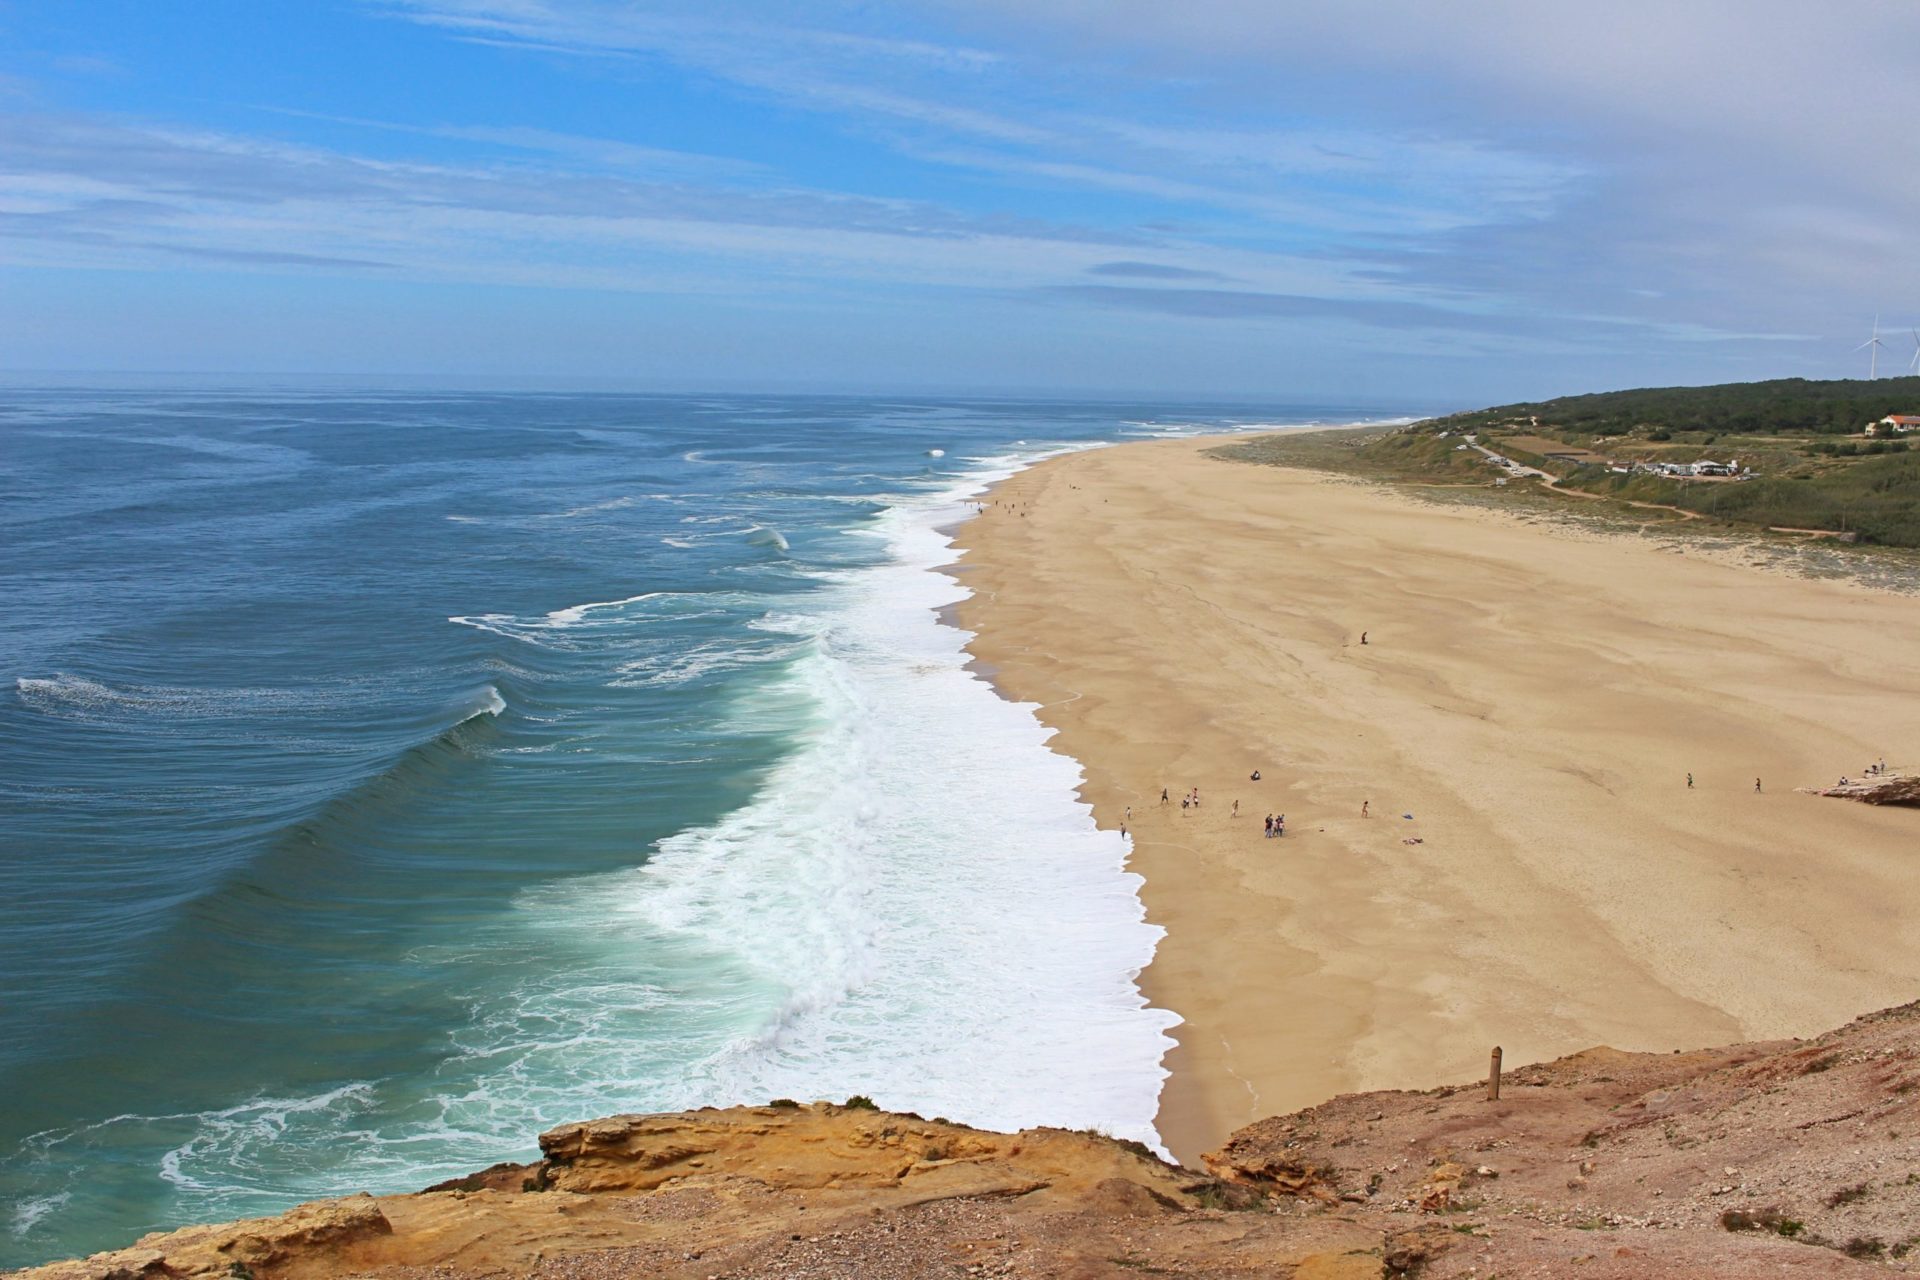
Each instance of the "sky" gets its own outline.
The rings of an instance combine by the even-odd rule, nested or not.
[[[1913,0],[1623,0],[1581,5],[1512,0],[894,0],[734,0],[0,0],[0,370],[402,376],[651,388],[1271,397],[1440,409],[1623,386],[1867,374],[1866,338],[1879,315],[1882,375],[1910,367],[1920,328],[1920,4]]]

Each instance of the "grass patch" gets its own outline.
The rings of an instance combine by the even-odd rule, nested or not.
[[[1800,1237],[1804,1231],[1804,1222],[1787,1217],[1773,1207],[1757,1210],[1728,1210],[1721,1215],[1721,1225],[1727,1231],[1745,1231],[1760,1230],[1769,1231],[1789,1239]]]
[[[1145,1143],[1137,1140],[1119,1138],[1099,1128],[1088,1128],[1074,1131],[1084,1136],[1108,1142],[1142,1158],[1160,1163],[1159,1159]]]
[[[1111,1264],[1124,1270],[1141,1272],[1151,1274],[1177,1274],[1172,1271],[1154,1264],[1144,1259],[1122,1256],[1108,1258]]]
[[[1838,1190],[1828,1196],[1825,1203],[1828,1208],[1837,1208],[1866,1198],[1870,1191],[1869,1184],[1863,1182],[1856,1185]]]
[[[1200,1208],[1234,1212],[1246,1212],[1258,1210],[1266,1205],[1267,1199],[1253,1188],[1220,1180],[1215,1180],[1184,1189]]]

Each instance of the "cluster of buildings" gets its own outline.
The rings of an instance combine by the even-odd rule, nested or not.
[[[1609,471],[1619,474],[1643,473],[1660,475],[1673,478],[1729,477],[1734,478],[1748,478],[1753,474],[1749,468],[1743,468],[1737,460],[1722,462],[1703,460],[1689,463],[1667,462],[1608,462]]]
[[[1891,414],[1876,422],[1868,424],[1865,430],[1865,435],[1878,437],[1909,433],[1920,429],[1920,415]]]

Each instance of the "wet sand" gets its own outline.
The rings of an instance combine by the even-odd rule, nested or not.
[[[1481,1075],[1496,1043],[1511,1067],[1599,1044],[1658,1050],[1818,1032],[1868,1010],[1920,998],[1920,813],[1797,795],[1884,756],[1891,766],[1920,764],[1920,601],[1846,584],[1795,579],[1619,538],[1556,532],[1490,511],[1425,505],[1387,489],[1202,456],[1208,441],[1152,441],[1056,458],[1002,482],[960,536],[974,652],[1006,695],[1040,704],[1057,748],[1082,762],[1097,820],[1118,828],[1128,806],[1149,917],[1168,931],[1141,984],[1152,1002],[1184,1016],[1159,1117],[1162,1136],[1189,1163],[1243,1123],[1358,1089],[1426,1086]],[[1267,812],[1287,814],[1285,839],[1261,837]],[[1178,798],[1197,785],[1203,804],[1183,812]]]

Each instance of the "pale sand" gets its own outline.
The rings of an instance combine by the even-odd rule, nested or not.
[[[1007,696],[1040,704],[1056,748],[1083,762],[1097,821],[1117,828],[1129,804],[1148,917],[1168,931],[1141,983],[1152,1002],[1184,1017],[1159,1118],[1164,1139],[1189,1162],[1244,1123],[1358,1089],[1428,1086],[1481,1074],[1496,1042],[1510,1067],[1595,1045],[1660,1050],[1821,1031],[1859,1013],[1920,997],[1920,814],[1795,794],[1886,756],[1891,766],[1920,764],[1920,600],[1793,578],[1615,538],[1571,537],[1482,510],[1435,507],[1385,489],[1201,456],[1205,441],[1138,443],[1053,459],[1005,481],[960,535],[972,646]],[[1261,838],[1267,812],[1287,813],[1286,838]],[[1197,784],[1204,805],[1184,815],[1178,797]]]

